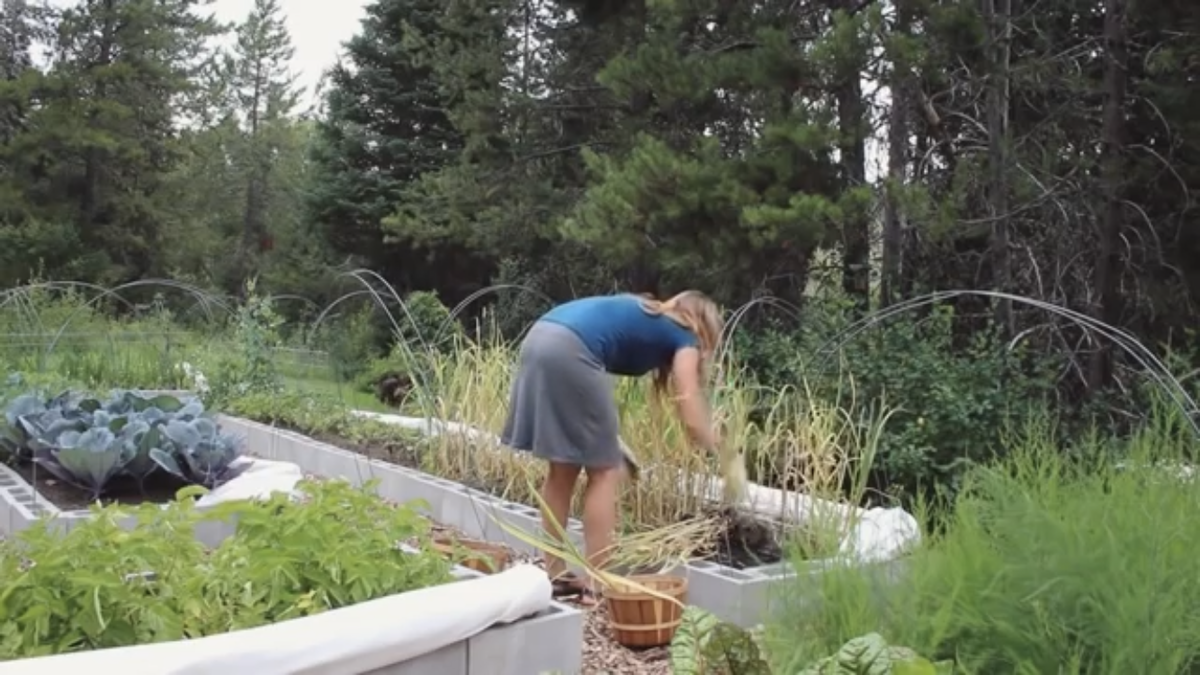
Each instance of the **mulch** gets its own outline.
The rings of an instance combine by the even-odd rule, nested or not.
[[[623,647],[612,640],[609,630],[606,606],[602,603],[586,610],[584,625],[582,674],[588,675],[669,675],[672,671],[669,656],[669,648],[665,646],[643,650],[633,650]]]
[[[574,606],[584,612],[582,675],[668,675],[672,672],[669,659],[669,648],[665,646],[643,650],[631,650],[613,641],[608,625],[607,610],[603,602],[594,606],[584,607],[569,599],[559,601]],[[513,564],[526,563],[542,567],[542,559],[520,553],[506,546]],[[464,539],[471,539],[452,528],[433,523],[433,534],[438,535],[449,535]]]

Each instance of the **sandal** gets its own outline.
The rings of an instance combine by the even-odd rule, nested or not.
[[[600,603],[601,598],[598,592],[591,588],[584,587],[579,589],[579,593],[577,597],[576,603],[582,607],[587,608],[592,608],[597,607]]]
[[[600,594],[592,588],[587,585],[573,573],[567,573],[557,579],[552,580],[552,598],[559,600],[574,600],[576,604],[585,607],[594,607],[599,605],[600,599]]]
[[[552,588],[552,598],[559,599],[580,596],[588,589],[584,586],[582,581],[574,574],[569,572],[557,578],[551,580]]]

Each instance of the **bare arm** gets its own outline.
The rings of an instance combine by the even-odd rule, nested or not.
[[[701,358],[699,350],[694,348],[685,348],[676,352],[672,365],[672,375],[675,387],[676,401],[679,416],[692,439],[706,451],[715,452],[719,445],[719,440],[712,424],[701,381]]]

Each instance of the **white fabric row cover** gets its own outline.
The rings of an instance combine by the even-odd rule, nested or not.
[[[76,675],[80,673],[118,673],[128,675],[354,675],[405,662],[476,635],[497,624],[508,623],[547,609],[551,602],[551,587],[545,572],[527,563],[497,574],[404,593],[277,624],[196,639],[60,655],[0,663],[0,675]]]

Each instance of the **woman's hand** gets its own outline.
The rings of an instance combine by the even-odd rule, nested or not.
[[[701,381],[701,354],[697,348],[686,348],[677,351],[672,364],[672,378],[675,384],[677,409],[679,416],[692,439],[706,451],[716,456],[719,446],[719,438],[712,424]]]

